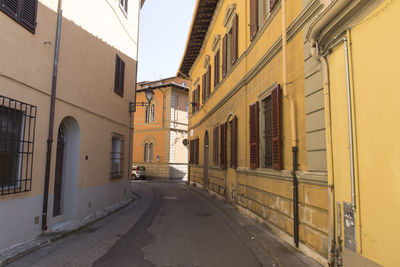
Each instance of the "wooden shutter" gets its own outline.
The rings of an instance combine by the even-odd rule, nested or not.
[[[218,50],[214,57],[214,88],[218,85],[219,81],[220,69],[220,54],[219,50]]]
[[[249,132],[250,146],[250,168],[258,168],[259,166],[259,103],[257,102],[249,106],[250,113],[249,111],[249,128],[250,134]]]
[[[122,97],[123,96],[124,88],[124,76],[125,64],[117,54],[116,56],[115,71],[115,75],[114,92]]]
[[[194,144],[193,140],[190,140],[190,158],[189,163],[192,164],[193,164],[194,158]]]
[[[37,0],[24,0],[22,1],[21,14],[21,23],[25,25],[29,30],[33,32],[35,31],[36,23],[37,10],[38,2]],[[8,0],[4,0],[4,2],[14,2]]]
[[[118,55],[116,55],[115,70],[115,75],[114,88],[114,92],[118,93],[119,91],[120,72],[120,59]]]
[[[277,0],[270,0],[270,10],[271,12],[277,2]]]
[[[281,142],[281,91],[279,85],[271,92],[272,110],[272,165],[273,169],[278,170],[282,170],[282,162],[281,157],[282,159]]]
[[[238,129],[237,122],[237,117],[235,116],[232,121],[231,138],[231,166],[232,168],[236,168],[237,166],[237,127]]]
[[[196,139],[195,140],[195,164],[197,164],[198,166],[199,162],[199,138],[198,138]]]
[[[238,57],[238,16],[236,13],[235,16],[233,20],[232,32],[231,45],[231,63],[234,64]]]
[[[8,15],[14,19],[17,19],[18,17],[19,9],[20,3],[21,5],[21,0],[1,0],[0,3],[0,9],[6,13]]]
[[[196,110],[195,109],[195,105],[196,99],[195,101],[196,90],[193,90],[192,93],[192,102],[191,100],[192,104],[191,106],[192,110],[192,114],[194,114]]]
[[[222,56],[222,78],[224,78],[227,72],[227,44],[227,34],[225,34],[223,38]]]
[[[197,101],[196,110],[197,112],[200,108],[200,86],[199,84],[197,90],[197,94],[196,98],[197,96],[196,103]]]
[[[119,83],[120,87],[120,94],[121,92],[120,96],[123,96],[124,90],[124,79],[125,65],[124,60],[123,62],[120,58],[120,75],[119,79],[120,79]]]
[[[258,0],[250,0],[250,40],[253,40],[258,31],[259,26],[258,23]]]
[[[211,65],[208,66],[207,77],[207,98],[211,93]]]
[[[218,165],[219,147],[219,127],[215,127],[213,133],[213,161],[214,165]]]
[[[203,105],[206,99],[206,90],[207,92],[206,83],[207,85],[206,78],[206,74],[203,74],[202,79],[202,101]]]
[[[225,123],[220,125],[220,165],[224,170],[227,166],[227,159],[226,155],[227,141],[227,123]]]

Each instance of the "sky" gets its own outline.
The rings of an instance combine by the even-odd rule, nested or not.
[[[139,50],[138,73],[138,82],[145,81],[152,81],[175,76],[179,67],[185,49],[188,33],[190,28],[196,0],[146,0],[142,8],[140,17]]]

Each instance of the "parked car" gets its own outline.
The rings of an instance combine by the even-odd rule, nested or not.
[[[132,180],[143,179],[145,179],[146,175],[145,172],[146,170],[144,166],[133,166],[132,169]]]

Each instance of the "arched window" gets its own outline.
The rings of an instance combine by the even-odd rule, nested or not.
[[[154,144],[152,143],[146,143],[144,147],[144,162],[153,162],[154,146]]]
[[[155,118],[155,105],[153,104],[146,106],[145,117],[145,123],[150,123],[154,122]]]

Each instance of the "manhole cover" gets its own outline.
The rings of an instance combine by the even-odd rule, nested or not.
[[[177,197],[171,196],[166,196],[162,198],[165,200],[177,200]]]

